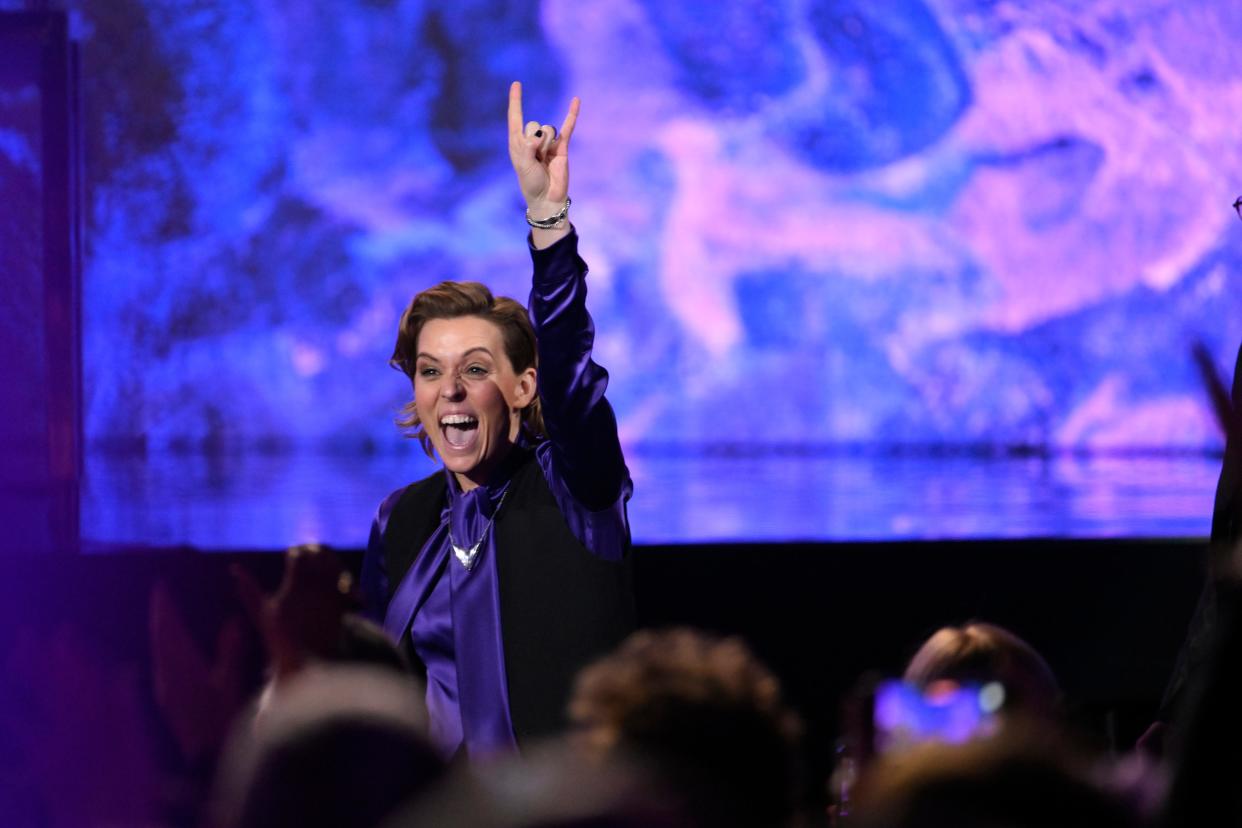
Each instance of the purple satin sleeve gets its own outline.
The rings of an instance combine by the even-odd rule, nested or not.
[[[546,249],[530,248],[534,269],[528,309],[537,337],[539,356],[539,389],[548,440],[540,446],[539,458],[543,471],[574,534],[591,552],[608,559],[618,559],[629,537],[626,503],[632,493],[632,485],[621,450],[615,415],[605,396],[609,374],[593,360],[594,326],[586,307],[586,264],[578,254],[576,231],[571,233]]]
[[[389,578],[387,570],[384,537],[388,521],[396,504],[406,489],[402,488],[391,493],[381,502],[373,519],[360,575],[360,585],[363,596],[364,614],[371,620],[378,624],[383,624],[388,601],[389,587]]]
[[[597,510],[590,510],[575,498],[557,473],[551,441],[545,441],[537,447],[536,455],[544,475],[571,532],[593,554],[606,560],[617,561],[622,559],[628,545],[629,533],[626,504],[632,492],[632,484],[627,476],[621,493],[610,506]]]

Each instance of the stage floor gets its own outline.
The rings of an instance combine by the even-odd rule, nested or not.
[[[627,454],[636,488],[630,511],[634,540],[641,545],[752,542],[972,539],[1041,537],[1100,538],[1200,537],[1208,535],[1219,457],[1208,455],[991,456],[979,453],[762,452],[669,453],[637,450]],[[364,546],[377,503],[390,491],[433,470],[430,461],[418,454],[354,455],[324,453],[138,456],[95,452],[87,456],[82,496],[81,529],[87,551],[108,551],[116,548],[190,546],[211,551],[276,550],[295,543],[317,541],[354,549]]]

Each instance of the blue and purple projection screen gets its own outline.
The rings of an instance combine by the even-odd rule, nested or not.
[[[205,4],[126,0],[86,5],[77,21],[84,48],[90,211],[84,309],[87,440],[96,445],[143,445],[147,450],[380,449],[400,443],[392,421],[409,388],[387,365],[399,312],[414,292],[444,278],[482,279],[499,292],[525,298],[529,269],[519,195],[506,157],[504,111],[509,80],[524,80],[527,116],[558,124],[572,94],[584,101],[572,155],[573,216],[590,270],[598,360],[612,372],[611,398],[628,448],[652,456],[742,446],[747,452],[833,446],[958,445],[1171,449],[1213,448],[1221,443],[1187,352],[1200,337],[1228,364],[1242,334],[1242,228],[1229,205],[1242,187],[1242,4],[1235,2],[833,2],[829,0],[522,2],[240,2]]]

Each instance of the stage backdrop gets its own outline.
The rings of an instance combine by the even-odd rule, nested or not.
[[[1234,0],[1055,2],[785,0],[417,2],[413,0],[98,1],[77,3],[73,24],[83,46],[89,217],[84,290],[86,433],[92,444],[232,452],[311,448],[387,450],[400,442],[392,420],[409,389],[387,365],[399,312],[413,293],[443,278],[484,280],[499,292],[525,297],[529,273],[521,206],[506,154],[505,107],[509,81],[525,82],[527,116],[559,124],[572,94],[584,101],[572,154],[573,215],[591,271],[591,308],[624,439],[634,453],[838,446],[965,445],[1095,448],[1212,448],[1220,443],[1187,351],[1201,337],[1225,366],[1242,338],[1242,225],[1229,205],[1242,189],[1242,5]]]

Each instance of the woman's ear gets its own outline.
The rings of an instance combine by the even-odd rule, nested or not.
[[[521,410],[529,406],[534,400],[537,394],[537,372],[533,366],[518,374],[513,402],[514,408]]]

